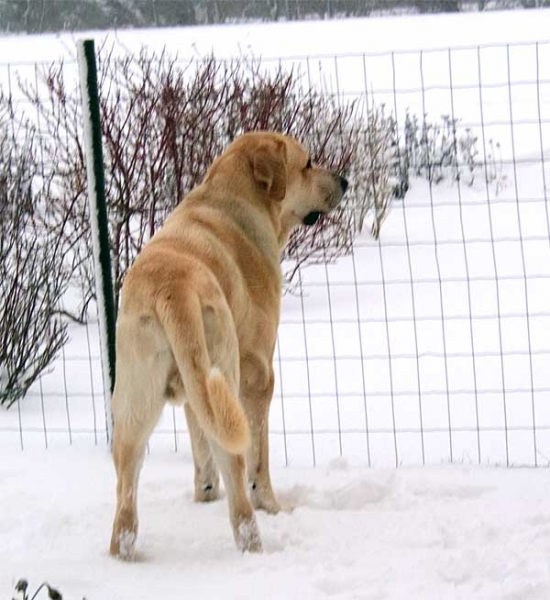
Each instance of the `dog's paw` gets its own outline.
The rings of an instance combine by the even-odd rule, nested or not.
[[[133,531],[120,531],[112,536],[110,548],[110,554],[114,557],[126,561],[133,561],[135,557],[135,553],[136,533]]]
[[[285,508],[280,505],[273,493],[268,493],[264,492],[253,485],[251,491],[251,500],[253,505],[256,510],[262,510],[270,514],[277,514],[282,511],[285,512],[289,512]]]
[[[291,514],[295,511],[295,506],[291,504],[285,502],[280,505],[280,512],[287,514]]]
[[[252,496],[252,504],[256,510],[262,510],[270,514],[278,514],[282,509],[281,505],[274,499],[269,499],[257,497]]]
[[[253,516],[252,518],[241,522],[238,526],[235,532],[235,539],[238,549],[244,552],[259,553],[263,552],[263,548],[259,531],[257,525],[256,519]]]
[[[215,501],[220,499],[219,483],[212,484],[208,484],[195,487],[195,493],[194,498],[196,502],[206,503]]]

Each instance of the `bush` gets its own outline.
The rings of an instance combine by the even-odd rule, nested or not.
[[[355,172],[354,177],[363,187],[363,193],[368,201],[355,203],[356,221],[357,230],[362,231],[366,220],[370,222],[370,232],[375,239],[379,238],[381,227],[390,210],[392,201],[396,194],[396,183],[392,175],[392,171],[397,163],[396,150],[398,144],[395,121],[391,115],[386,115],[384,105],[378,106],[372,102],[367,114],[367,128],[363,135],[358,151],[364,153],[363,159],[355,162],[363,167],[363,172]],[[406,175],[408,183],[408,170]]]
[[[401,169],[417,177],[423,177],[433,184],[437,184],[448,178],[454,181],[464,181],[467,185],[472,186],[475,180],[476,171],[481,168],[482,164],[479,159],[479,152],[477,146],[478,139],[470,128],[460,129],[460,119],[453,119],[447,115],[442,115],[439,121],[429,121],[426,114],[420,124],[418,117],[407,112],[404,127],[404,146],[398,139]]]
[[[116,302],[126,271],[141,248],[185,194],[200,182],[210,164],[235,137],[247,131],[273,129],[296,136],[310,148],[314,161],[344,173],[358,174],[347,195],[346,205],[310,229],[303,229],[295,233],[283,258],[305,265],[322,260],[331,260],[350,251],[352,239],[357,230],[355,215],[367,213],[374,202],[361,180],[368,167],[366,154],[360,150],[364,128],[353,103],[340,106],[326,91],[303,88],[300,72],[279,68],[267,72],[257,60],[244,58],[224,62],[211,57],[182,65],[167,55],[148,55],[144,50],[137,56],[118,57],[102,49],[99,54],[100,97],[108,209],[109,213]],[[73,249],[76,281],[82,290],[81,317],[85,315],[89,303],[95,296],[92,273],[90,232],[86,197],[85,162],[80,128],[81,113],[79,91],[67,84],[62,65],[53,65],[43,73],[42,81],[48,100],[43,102],[43,87],[23,86],[25,94],[37,108],[43,130],[46,179],[52,183],[48,224],[50,228],[63,231],[65,245]],[[384,212],[376,208],[374,222]]]
[[[5,109],[0,114],[0,313],[3,317],[0,321],[0,404],[9,407],[24,395],[32,384],[54,359],[67,338],[66,325],[62,323],[58,312],[60,300],[66,288],[68,278],[65,273],[59,240],[52,236],[44,235],[37,212],[40,199],[33,188],[38,184],[37,158],[35,148],[35,137],[29,127],[21,138],[16,132],[8,130],[8,123],[14,126],[13,114]]]

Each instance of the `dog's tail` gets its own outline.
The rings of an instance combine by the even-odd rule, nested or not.
[[[185,388],[185,396],[205,433],[212,438],[227,451],[233,454],[245,453],[250,444],[250,430],[247,418],[237,395],[231,388],[223,374],[217,366],[212,365],[207,346],[200,301],[196,295],[189,295],[184,299],[178,298],[177,304],[170,298],[160,302],[157,313],[162,324],[170,345]]]

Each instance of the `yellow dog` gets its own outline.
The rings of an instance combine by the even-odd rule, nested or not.
[[[348,184],[342,176],[313,165],[308,152],[293,138],[275,133],[259,132],[239,136],[212,165],[203,181],[177,207],[139,255],[124,281],[117,325],[116,383],[112,401],[114,424],[114,459],[117,475],[117,504],[110,549],[112,555],[128,559],[133,557],[138,524],[136,506],[138,477],[148,440],[167,401],[184,404],[195,462],[195,500],[210,501],[219,497],[219,470],[225,485],[234,537],[239,549],[258,553],[262,548],[253,508],[275,513],[280,509],[272,488],[268,459],[268,413],[274,386],[272,362],[279,320],[282,283],[280,256],[292,230],[300,224],[312,224],[340,202]]]

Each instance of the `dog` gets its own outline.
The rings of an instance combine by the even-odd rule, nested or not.
[[[111,555],[128,560],[134,556],[138,524],[136,505],[138,478],[149,438],[167,401],[184,405],[195,468],[195,501],[206,502],[219,498],[219,471],[222,477],[228,501],[231,524],[236,545],[241,551],[262,552],[262,544],[253,509],[276,513],[280,510],[270,479],[268,449],[268,412],[274,388],[273,357],[279,320],[282,289],[281,252],[294,228],[302,224],[311,225],[339,204],[349,184],[344,177],[313,164],[307,150],[294,138],[273,132],[253,132],[237,137],[210,167],[203,181],[183,199],[140,253],[124,279],[117,322],[115,386],[112,399],[113,432],[113,456],[117,477],[117,502],[110,547]]]

